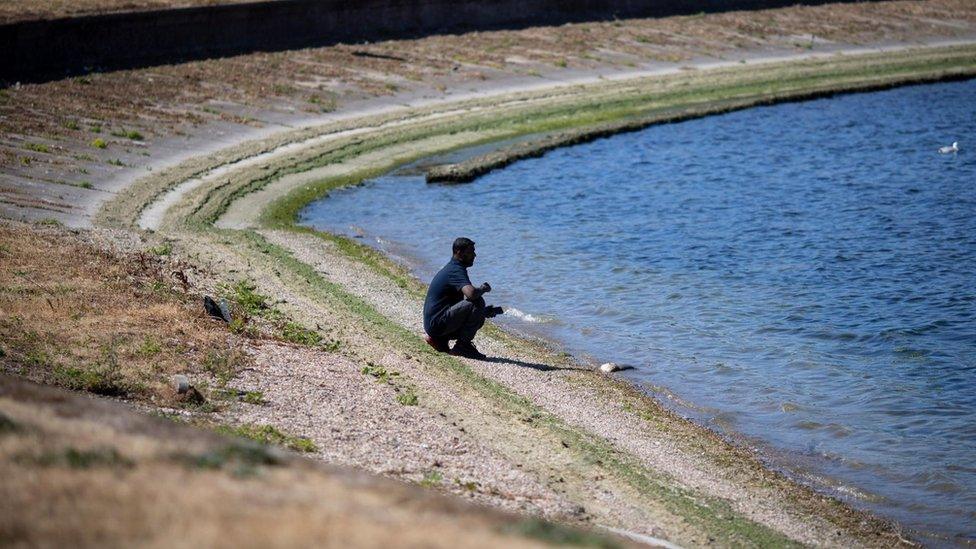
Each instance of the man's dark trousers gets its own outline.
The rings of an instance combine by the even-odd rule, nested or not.
[[[463,300],[452,306],[442,314],[439,320],[432,328],[433,333],[429,334],[433,337],[445,339],[454,339],[465,342],[471,342],[477,332],[485,324],[485,301],[481,296],[472,301]]]

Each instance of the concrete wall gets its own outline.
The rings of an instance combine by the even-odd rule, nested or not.
[[[408,38],[433,34],[557,24],[577,21],[657,16],[816,3],[827,1],[765,0],[344,0],[281,0],[265,2],[110,14],[14,23],[0,26],[0,82],[39,81],[98,70],[129,68],[260,51],[271,51],[394,38]]]

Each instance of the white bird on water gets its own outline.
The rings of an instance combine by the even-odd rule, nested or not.
[[[939,149],[939,154],[944,154],[957,153],[959,150],[958,146],[958,142],[953,142],[952,146],[944,146]]]

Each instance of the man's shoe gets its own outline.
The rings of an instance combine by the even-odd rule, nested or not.
[[[435,338],[425,333],[424,340],[425,338],[425,342],[438,352],[446,353],[450,352],[449,344],[448,340],[440,338]]]
[[[479,360],[484,360],[488,357],[482,353],[474,346],[472,342],[465,342],[458,340],[451,350],[451,354],[457,356]]]

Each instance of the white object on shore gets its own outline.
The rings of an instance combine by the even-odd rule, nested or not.
[[[608,362],[603,364],[599,367],[600,371],[606,373],[611,373],[620,369],[618,365],[612,362]]]
[[[173,376],[173,380],[175,391],[176,389],[177,394],[183,394],[189,391],[190,387],[190,383],[188,377],[182,374],[178,374]]]
[[[611,527],[603,525],[597,525],[598,527],[618,535],[629,539],[639,543],[653,547],[662,547],[666,549],[683,549],[682,547],[660,538],[658,538],[618,528]]]
[[[958,142],[953,142],[952,146],[944,146],[939,149],[939,154],[944,154],[957,153],[959,150],[958,146]]]

